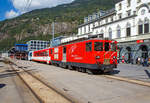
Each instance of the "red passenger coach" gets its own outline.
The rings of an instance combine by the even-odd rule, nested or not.
[[[109,40],[91,39],[89,40],[82,41],[80,42],[72,43],[64,45],[61,45],[57,47],[51,48],[50,47],[51,62],[52,64],[60,66],[66,68],[73,69],[77,69],[78,71],[87,72],[96,72],[94,71],[108,72],[114,70],[112,69],[117,67],[117,42],[115,41]]]
[[[32,60],[35,61],[44,62],[48,64],[50,64],[50,62],[51,58],[49,54],[50,54],[50,53],[49,49],[44,49],[42,50],[34,51],[32,56]]]

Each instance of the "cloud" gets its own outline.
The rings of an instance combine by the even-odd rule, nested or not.
[[[22,13],[24,13],[35,9],[48,8],[54,7],[61,4],[71,3],[71,2],[75,0],[11,0],[14,7]]]
[[[20,14],[19,13],[14,11],[15,10],[9,10],[11,11],[7,11],[5,15],[6,18],[9,19],[16,17]]]

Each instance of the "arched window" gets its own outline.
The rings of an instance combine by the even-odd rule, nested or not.
[[[99,34],[99,32],[100,31],[96,30],[96,34]]]
[[[104,34],[103,28],[100,32],[102,34]]]
[[[131,36],[131,24],[129,23],[127,23],[126,33],[127,37]]]
[[[90,31],[90,25],[88,25],[88,34]]]
[[[84,28],[84,35],[86,32],[86,25]]]
[[[104,33],[103,28],[100,32],[101,37],[104,38]]]
[[[109,38],[112,39],[112,29],[110,27],[108,31],[109,33]]]
[[[143,24],[142,20],[139,20],[138,25],[138,34],[143,34]]]
[[[117,38],[120,38],[121,36],[121,28],[118,24],[117,29]]]
[[[145,18],[144,23],[144,33],[149,33],[149,19],[147,18]]]

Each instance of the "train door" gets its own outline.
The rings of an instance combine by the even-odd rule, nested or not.
[[[65,45],[63,48],[63,62],[66,62],[66,54],[67,50],[65,49],[67,49]]]
[[[105,50],[104,57],[104,64],[108,65],[109,63],[110,65],[110,60],[111,54],[110,47],[111,47],[109,42],[105,42],[104,45],[104,52]]]

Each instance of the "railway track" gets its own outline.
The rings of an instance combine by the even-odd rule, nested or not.
[[[50,85],[40,77],[36,75],[34,75],[35,71],[34,72],[30,71],[29,71],[26,69],[27,67],[20,66],[20,67],[16,65],[16,67],[20,69],[18,69],[17,70],[19,70],[18,73],[22,78],[33,78],[36,80],[24,81],[27,83],[31,83],[33,81],[37,83],[38,84],[35,84],[39,86],[39,89],[36,89],[35,90],[34,85],[26,84],[30,86],[28,87],[34,92],[35,96],[39,99],[40,103],[54,103],[52,102],[59,103],[75,103],[80,102],[76,100],[66,95],[65,95],[58,90],[52,86]],[[101,75],[99,76],[103,77],[116,80],[127,82],[134,84],[138,84],[138,85],[150,87],[150,83],[137,80],[132,80],[128,78],[120,77],[111,75],[107,75],[107,74],[105,75]],[[49,96],[49,93],[45,93],[47,92],[51,92],[52,91],[56,93],[53,93],[60,96],[54,96],[52,92],[52,94],[50,93],[51,96]],[[62,99],[55,99],[52,97],[58,97]],[[11,64],[12,69],[16,70],[16,69],[14,69],[13,65],[15,65],[14,63],[12,66]],[[44,92],[44,91],[43,87],[44,89],[45,87],[46,92]],[[40,86],[39,85],[44,85],[44,87]],[[40,93],[41,90],[44,93]],[[28,76],[24,77],[25,75],[29,75]],[[52,100],[54,99],[54,101],[50,101]],[[50,90],[50,91],[47,90],[51,89]],[[49,99],[50,98],[52,99]],[[66,101],[63,101],[64,100]]]
[[[27,67],[19,67],[15,64],[12,62],[10,62],[10,67],[13,71],[17,72],[16,73],[19,77],[27,86],[31,91],[37,99],[39,102],[40,103],[78,103],[78,101],[67,95],[63,93],[54,87],[53,87],[46,82],[40,78],[36,76],[30,72],[24,69]],[[14,67],[15,66],[17,67]]]

